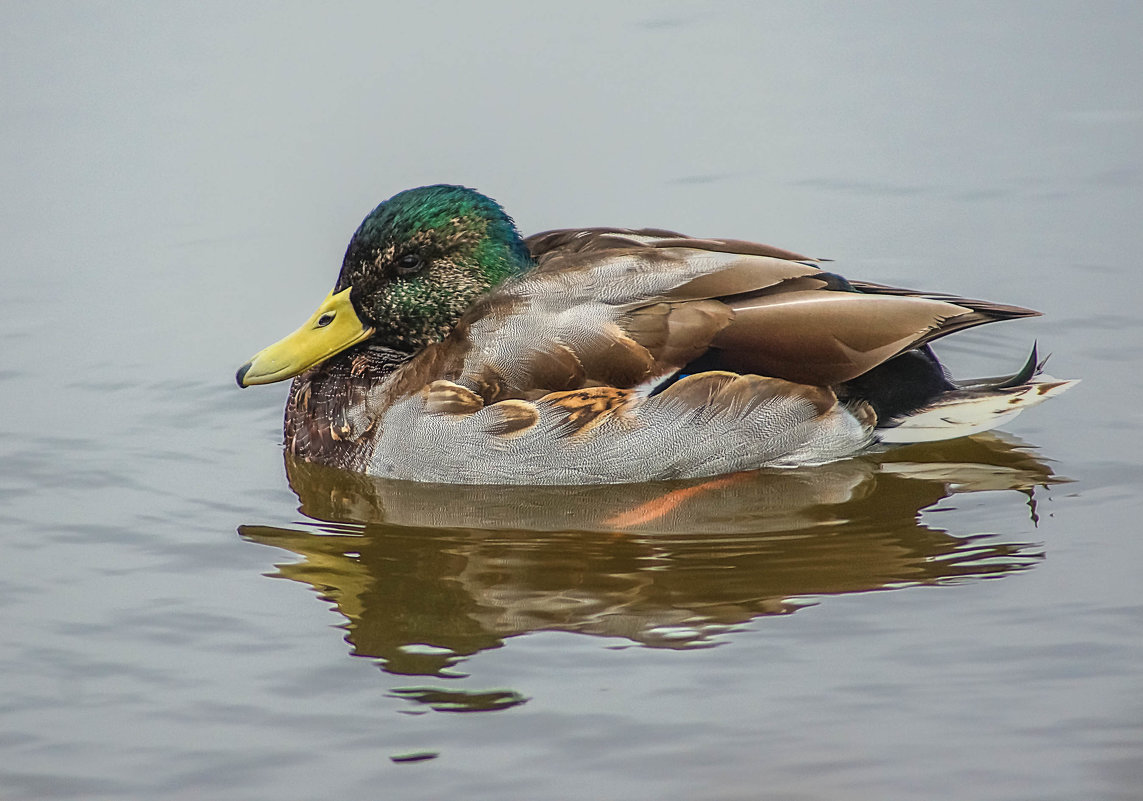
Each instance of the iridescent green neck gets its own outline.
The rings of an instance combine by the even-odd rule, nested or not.
[[[373,342],[412,353],[444,338],[467,309],[489,289],[532,267],[534,263],[512,220],[495,201],[469,188],[439,185],[405,191],[382,203],[365,219],[349,244],[336,289],[353,288],[351,296],[358,314],[376,329]]]

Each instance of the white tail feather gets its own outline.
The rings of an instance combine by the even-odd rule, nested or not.
[[[979,433],[993,429],[1010,421],[1025,409],[1058,395],[1077,384],[1079,380],[1060,380],[1041,374],[1023,385],[997,390],[970,390],[948,393],[931,405],[901,419],[892,427],[877,430],[880,442],[900,444],[945,440]]]

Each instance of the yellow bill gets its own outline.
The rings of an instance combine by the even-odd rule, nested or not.
[[[236,380],[240,387],[277,382],[294,376],[372,335],[375,330],[361,322],[350,301],[350,287],[335,295],[332,290],[307,322],[291,334],[261,351],[237,371]]]

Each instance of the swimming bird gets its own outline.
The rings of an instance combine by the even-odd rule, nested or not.
[[[240,387],[293,379],[284,416],[285,447],[293,457],[381,477],[444,483],[561,485],[647,481],[717,475],[758,468],[816,465],[848,457],[878,445],[947,439],[989,430],[1076,383],[1043,376],[1035,352],[1013,376],[965,381],[952,380],[929,345],[939,337],[982,324],[1039,315],[1031,309],[846,279],[818,260],[778,248],[740,240],[692,237],[666,230],[607,228],[552,230],[523,239],[500,204],[471,188],[436,184],[404,191],[375,207],[352,236],[333,289],[299,330],[258,353],[236,373]]]

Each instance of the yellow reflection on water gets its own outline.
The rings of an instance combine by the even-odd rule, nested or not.
[[[1031,546],[973,532],[951,533],[922,523],[920,511],[958,492],[1015,489],[1035,520],[1034,488],[1056,482],[1051,470],[1014,439],[986,435],[954,442],[899,449],[811,469],[764,471],[706,480],[658,484],[560,488],[440,486],[382,480],[287,460],[287,476],[311,524],[293,528],[241,525],[242,537],[297,554],[302,559],[277,565],[277,575],[312,586],[346,618],[347,639],[354,654],[375,658],[392,674],[445,675],[461,658],[504,645],[505,638],[536,631],[570,631],[661,647],[696,647],[758,616],[788,613],[825,596],[1001,575],[1029,567],[1039,556]]]

